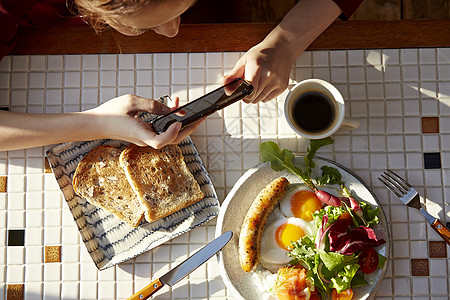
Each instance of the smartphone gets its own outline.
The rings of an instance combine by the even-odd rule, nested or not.
[[[253,86],[243,78],[238,78],[228,84],[216,89],[201,97],[178,108],[168,114],[158,117],[151,122],[155,130],[158,134],[165,132],[170,125],[175,122],[182,122],[182,129],[196,122],[202,118],[204,118],[225,107],[249,95],[253,92]]]

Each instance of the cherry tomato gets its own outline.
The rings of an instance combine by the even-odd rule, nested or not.
[[[353,296],[353,292],[351,288],[346,290],[345,290],[339,293],[338,294],[336,289],[333,289],[332,296],[332,300],[351,300]]]
[[[344,219],[344,220],[347,219],[351,220],[352,218],[349,212],[345,212],[341,214],[337,219],[339,220]]]
[[[379,258],[377,252],[372,248],[368,248],[370,249],[363,249],[359,257],[358,263],[360,266],[361,271],[366,274],[369,274],[373,272],[377,269],[379,261]]]

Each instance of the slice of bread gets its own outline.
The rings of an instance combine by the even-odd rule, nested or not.
[[[205,197],[199,185],[187,167],[180,149],[177,145],[168,145],[160,149],[154,149],[150,147],[141,147],[131,144],[120,154],[120,160],[121,164],[124,168],[126,175],[134,190],[137,194],[146,210],[145,217],[148,222],[152,222],[167,216],[199,201]]]
[[[75,172],[73,179],[73,187],[76,193],[84,198],[92,204],[102,208],[115,215],[130,225],[134,227],[138,226],[144,214],[144,210],[140,203],[139,199],[131,187],[127,179],[124,171],[120,164],[119,159],[121,151],[111,146],[105,145],[101,145],[90,151],[80,162]]]

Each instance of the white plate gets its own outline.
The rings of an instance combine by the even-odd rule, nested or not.
[[[218,215],[220,206],[214,187],[198,153],[191,139],[188,137],[179,143],[183,155],[188,168],[198,182],[205,196],[201,201],[179,211],[160,220],[150,223],[144,221],[135,229],[113,215],[100,208],[93,206],[74,192],[72,184],[73,175],[81,159],[91,150],[101,144],[106,144],[121,148],[125,147],[127,142],[111,140],[99,140],[84,142],[65,143],[55,146],[46,153],[55,176],[75,221],[83,241],[91,257],[98,269],[104,269],[130,259],[201,225]],[[140,116],[146,123],[154,117],[150,114],[144,114]]]
[[[233,238],[223,250],[218,254],[219,270],[227,288],[239,299],[262,299],[261,293],[258,289],[254,277],[251,272],[247,273],[242,270],[240,266],[238,254],[238,242],[242,223],[247,212],[253,201],[260,191],[270,182],[276,178],[282,176],[286,177],[291,183],[302,182],[299,178],[285,171],[280,172],[276,172],[272,170],[269,163],[262,163],[247,171],[237,182],[224,201],[217,222],[216,237],[229,229],[234,232]],[[389,257],[390,240],[386,217],[378,200],[359,177],[352,172],[340,165],[327,159],[316,157],[314,161],[316,165],[312,173],[312,178],[316,178],[320,176],[321,172],[320,168],[325,165],[333,167],[339,170],[346,185],[354,194],[358,200],[363,200],[375,207],[380,207],[379,220],[379,231],[385,235],[386,243],[377,248],[378,252],[386,257]],[[387,270],[388,262],[386,262],[383,269],[378,269],[369,276],[364,276],[370,285],[359,287],[354,289],[354,299],[369,299],[373,298]],[[303,165],[303,157],[296,157],[295,165]]]

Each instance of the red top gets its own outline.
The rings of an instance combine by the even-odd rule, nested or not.
[[[346,20],[347,19],[353,14],[363,1],[364,0],[333,0],[340,8],[342,10],[343,14],[340,16],[341,18]]]
[[[18,26],[44,26],[60,24],[82,24],[81,18],[73,14],[76,10],[72,0],[0,0],[0,59],[7,54],[14,48],[17,38]],[[343,12],[340,18],[345,19],[350,17],[362,2],[364,0],[332,0],[339,6]]]
[[[74,15],[71,11],[72,0],[0,0],[0,59],[11,51],[15,45],[17,37],[17,31],[19,26],[44,26],[60,24],[82,24],[81,18]]]

